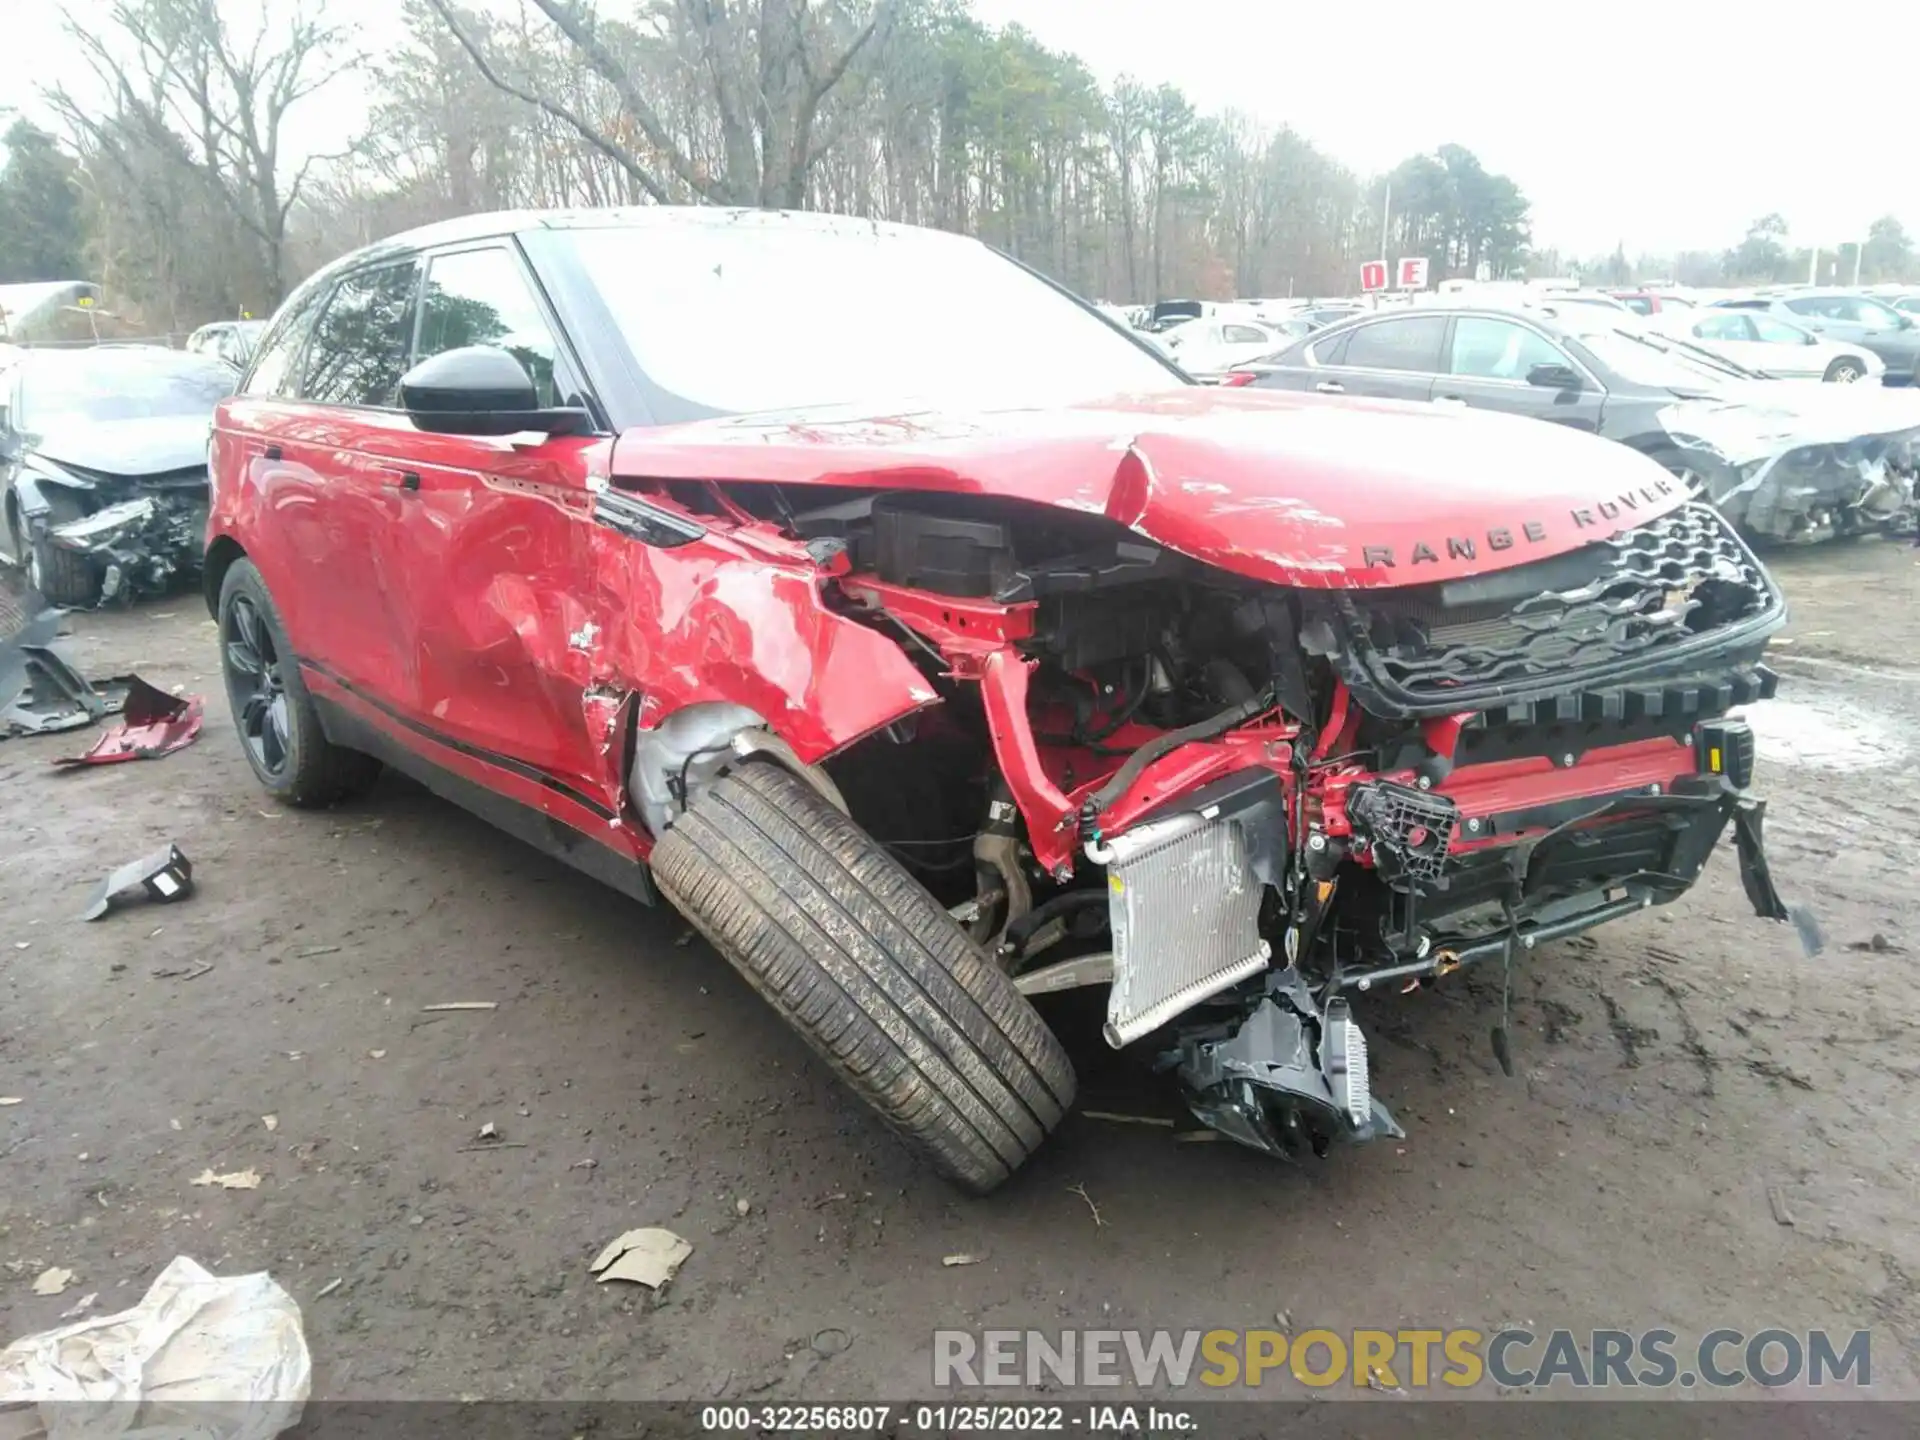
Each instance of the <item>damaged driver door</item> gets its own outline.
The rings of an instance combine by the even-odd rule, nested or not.
[[[436,738],[487,762],[550,777],[567,790],[609,807],[609,768],[591,733],[583,703],[608,626],[603,596],[592,584],[588,454],[605,443],[592,437],[478,436],[424,433],[413,436],[392,534],[410,596],[402,644],[413,676],[417,723]],[[585,390],[511,241],[429,255],[413,363],[466,346],[495,345],[511,353],[531,375],[542,407],[571,403]]]

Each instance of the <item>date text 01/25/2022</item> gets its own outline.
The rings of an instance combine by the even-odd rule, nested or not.
[[[1197,1427],[1194,1418],[1184,1411],[1151,1405],[967,1404],[907,1405],[722,1405],[702,1407],[701,1428],[709,1432],[878,1434],[899,1430],[950,1434],[967,1433],[1000,1434],[1078,1431],[1089,1433],[1190,1433]]]

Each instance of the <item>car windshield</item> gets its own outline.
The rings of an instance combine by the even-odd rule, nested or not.
[[[717,224],[573,230],[561,237],[597,291],[646,379],[666,395],[657,409],[662,420],[845,404],[1036,405],[1180,386],[1187,383],[1148,351],[1069,297],[983,245],[954,236],[849,223],[821,227]]]
[[[1692,360],[1722,373],[1724,377],[1744,379],[1760,379],[1769,378],[1766,372],[1745,366],[1683,336],[1660,335],[1659,343],[1669,346],[1682,360]]]
[[[1607,364],[1630,382],[1658,387],[1691,390],[1720,385],[1731,379],[1748,378],[1750,373],[1704,351],[1661,337],[1617,327],[1583,330],[1576,338]]]
[[[174,416],[210,416],[217,402],[232,391],[238,378],[233,368],[212,359],[164,351],[94,349],[68,352],[38,351],[24,368],[21,383],[21,418],[33,434],[46,435],[67,425]]]

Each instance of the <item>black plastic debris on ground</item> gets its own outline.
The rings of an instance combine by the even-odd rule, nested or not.
[[[115,870],[95,887],[81,916],[81,920],[94,921],[107,914],[117,898],[137,886],[142,886],[153,903],[171,903],[185,898],[193,893],[192,864],[174,843],[165,847]]]
[[[0,738],[59,732],[87,727],[124,708],[129,676],[92,684],[51,647],[58,633],[59,613],[28,585],[23,574],[16,569],[0,568]]]

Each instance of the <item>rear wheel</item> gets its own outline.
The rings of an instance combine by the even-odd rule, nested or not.
[[[274,604],[255,566],[243,559],[230,566],[221,585],[218,621],[224,675],[233,717],[251,767],[262,786],[277,798],[297,807],[322,807],[364,792],[379,774],[380,764],[370,756],[328,742]]]
[[[864,1101],[944,1175],[981,1194],[1005,1181],[1045,1139],[1073,1102],[1075,1081],[1067,1055],[1031,1005],[930,894],[883,849],[814,789],[777,765],[753,762],[713,783],[656,845],[650,863],[658,887]]]
[[[1865,367],[1859,360],[1849,357],[1842,357],[1830,363],[1823,377],[1824,381],[1831,383],[1849,384],[1858,382],[1865,377]]]
[[[45,496],[49,509],[42,521],[42,532],[33,538],[20,540],[30,584],[51,604],[70,607],[89,606],[99,601],[102,576],[93,559],[52,543],[47,531],[83,518],[88,511],[77,498],[52,488]]]

